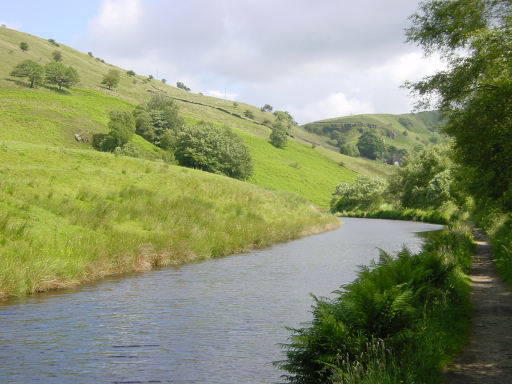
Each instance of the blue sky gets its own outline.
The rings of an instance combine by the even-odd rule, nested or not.
[[[98,12],[101,2],[100,0],[89,0],[85,1],[81,0],[12,0],[8,1],[4,0],[0,0],[0,21],[10,27],[44,38],[53,38],[67,45],[71,45],[80,36],[85,36],[87,32],[88,23]]]
[[[45,38],[51,38],[85,52],[89,51],[113,64],[144,74],[166,79],[170,85],[182,81],[196,92],[247,102],[259,106],[268,103],[278,109],[287,110],[301,123],[338,116],[361,113],[408,113],[414,102],[400,86],[406,80],[416,80],[442,67],[440,60],[435,57],[425,58],[419,49],[404,42],[404,28],[408,26],[408,18],[417,8],[417,0],[360,0],[356,2],[345,0],[70,0],[0,0],[0,22],[12,28]]]

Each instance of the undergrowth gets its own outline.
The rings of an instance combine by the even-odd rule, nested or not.
[[[479,223],[486,232],[492,245],[493,255],[498,272],[507,283],[512,287],[512,213],[504,213],[499,210],[486,210],[477,214],[477,219]]]
[[[292,383],[434,383],[438,381],[441,368],[462,345],[466,338],[469,322],[470,305],[468,300],[469,282],[464,272],[469,268],[473,244],[469,225],[454,224],[439,232],[428,234],[423,250],[414,256],[405,248],[394,257],[382,251],[379,260],[368,267],[362,267],[355,281],[340,288],[333,299],[315,298],[312,323],[304,328],[293,329],[290,343],[285,345],[287,359],[276,364],[288,372],[286,379]]]

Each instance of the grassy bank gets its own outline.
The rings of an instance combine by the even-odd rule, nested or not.
[[[445,212],[441,212],[437,210],[431,210],[429,211],[417,209],[380,209],[371,211],[361,210],[346,211],[336,214],[339,216],[349,217],[370,218],[386,219],[397,220],[418,221],[437,224],[448,224],[450,220],[450,216]]]
[[[47,145],[5,140],[0,145],[0,298],[70,286],[123,272],[148,270],[153,267],[221,256],[295,238],[339,225],[339,221],[334,217],[321,212],[308,201],[290,193],[268,191],[253,185],[215,175],[178,167],[159,162],[125,157],[88,150],[60,148]]]
[[[395,258],[383,253],[379,261],[368,267],[363,267],[355,281],[343,287],[332,300],[317,297],[311,325],[294,331],[290,344],[286,345],[287,359],[279,365],[289,372],[288,381],[294,383],[390,383],[438,383],[441,368],[465,342],[469,325],[469,282],[464,272],[469,268],[473,246],[470,227],[459,224],[445,228],[442,232],[429,234],[423,250],[414,256],[404,249]]]

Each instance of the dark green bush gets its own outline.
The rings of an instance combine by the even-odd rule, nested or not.
[[[178,134],[176,144],[175,157],[180,165],[203,170],[209,172],[216,173],[239,179],[247,179],[252,175],[253,167],[252,161],[248,150],[243,140],[227,128],[222,129],[215,127],[212,123],[201,122],[193,126],[186,127],[183,131]]]

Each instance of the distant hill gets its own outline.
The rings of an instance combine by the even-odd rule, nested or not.
[[[423,112],[398,115],[386,114],[366,114],[349,116],[317,121],[303,125],[297,129],[296,136],[307,141],[317,142],[321,145],[336,151],[342,150],[349,155],[357,154],[356,144],[363,133],[367,131],[375,133],[382,138],[387,147],[393,146],[397,149],[404,149],[410,152],[414,151],[425,145],[440,143],[446,141],[440,131],[444,123],[437,111]]]
[[[331,193],[338,182],[355,180],[357,173],[385,177],[391,172],[392,168],[359,159],[352,159],[335,152],[325,150],[300,140],[290,139],[287,148],[277,149],[267,142],[271,131],[268,127],[275,119],[273,114],[242,102],[235,102],[186,91],[140,74],[130,77],[127,70],[106,62],[101,58],[95,57],[94,52],[83,53],[62,44],[6,28],[0,28],[0,130],[0,140],[10,140],[86,150],[92,150],[90,139],[94,133],[106,133],[109,110],[132,110],[137,104],[145,102],[156,92],[176,99],[186,123],[192,124],[204,120],[213,122],[216,126],[226,126],[242,137],[249,147],[254,163],[254,176],[248,181],[266,188],[296,193],[323,207],[327,207]],[[9,75],[15,65],[28,58],[43,65],[51,61],[54,50],[61,52],[63,64],[75,67],[80,77],[80,83],[69,91],[59,92],[43,86],[31,90],[23,80]],[[133,141],[147,159],[156,159],[161,156],[161,150],[137,135]],[[109,90],[100,84],[103,77],[110,69],[118,69],[121,74],[119,87]],[[24,52],[20,48],[20,42],[27,42],[29,49]],[[75,141],[75,133],[86,140],[84,142]],[[248,110],[253,118],[243,116]]]

